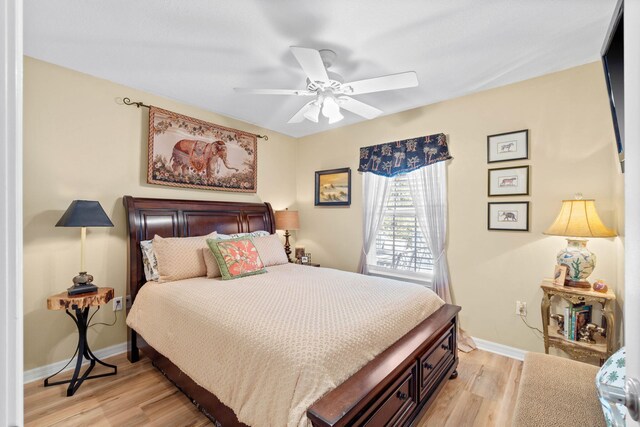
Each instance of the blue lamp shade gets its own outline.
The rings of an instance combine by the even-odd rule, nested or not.
[[[74,200],[57,223],[56,222],[56,227],[113,227],[113,224],[108,217],[98,201]]]

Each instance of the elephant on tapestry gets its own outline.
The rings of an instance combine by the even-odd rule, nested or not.
[[[171,160],[172,170],[176,173],[185,174],[189,168],[199,173],[205,172],[208,179],[220,172],[220,160],[227,169],[238,171],[239,169],[230,166],[227,159],[227,148],[225,142],[218,140],[213,142],[209,142],[198,140],[192,140],[184,139],[179,141],[174,145]]]

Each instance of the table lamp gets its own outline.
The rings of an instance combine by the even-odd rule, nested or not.
[[[113,225],[101,206],[98,201],[74,200],[57,223],[55,227],[80,227],[81,231],[81,246],[80,269],[79,275],[73,278],[74,285],[68,289],[68,295],[74,295],[97,291],[97,286],[92,283],[93,276],[87,273],[85,267],[85,257],[84,252],[86,236],[86,227],[113,227]]]
[[[285,252],[287,256],[289,262],[293,262],[290,257],[291,253],[289,238],[292,235],[288,232],[291,230],[299,230],[299,220],[298,211],[290,211],[287,209],[282,211],[275,211],[275,220],[276,230],[285,230]]]
[[[593,271],[596,264],[596,256],[586,248],[587,241],[586,237],[616,237],[616,232],[606,227],[602,222],[595,208],[595,200],[589,199],[583,199],[579,193],[574,200],[563,200],[561,210],[554,222],[544,233],[548,235],[567,236],[567,247],[561,250],[557,256],[557,264],[567,266],[567,278],[565,282],[566,286],[581,288],[590,288],[591,284],[586,280]]]

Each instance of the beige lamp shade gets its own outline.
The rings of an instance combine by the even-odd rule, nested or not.
[[[601,220],[596,210],[594,200],[584,199],[577,200],[563,200],[561,210],[554,222],[543,234],[552,235],[576,237],[613,237],[617,235],[615,231],[606,227]]]
[[[275,222],[277,230],[299,230],[299,220],[298,211],[281,210],[283,211],[275,211]]]

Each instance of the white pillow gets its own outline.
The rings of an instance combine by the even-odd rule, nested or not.
[[[276,234],[259,237],[254,237],[252,240],[265,267],[277,265],[286,264],[289,262],[282,243],[278,235]]]
[[[142,258],[144,269],[145,277],[147,281],[158,281],[159,277],[158,266],[157,260],[155,252],[153,248],[152,240],[140,241],[140,245],[142,253]]]

